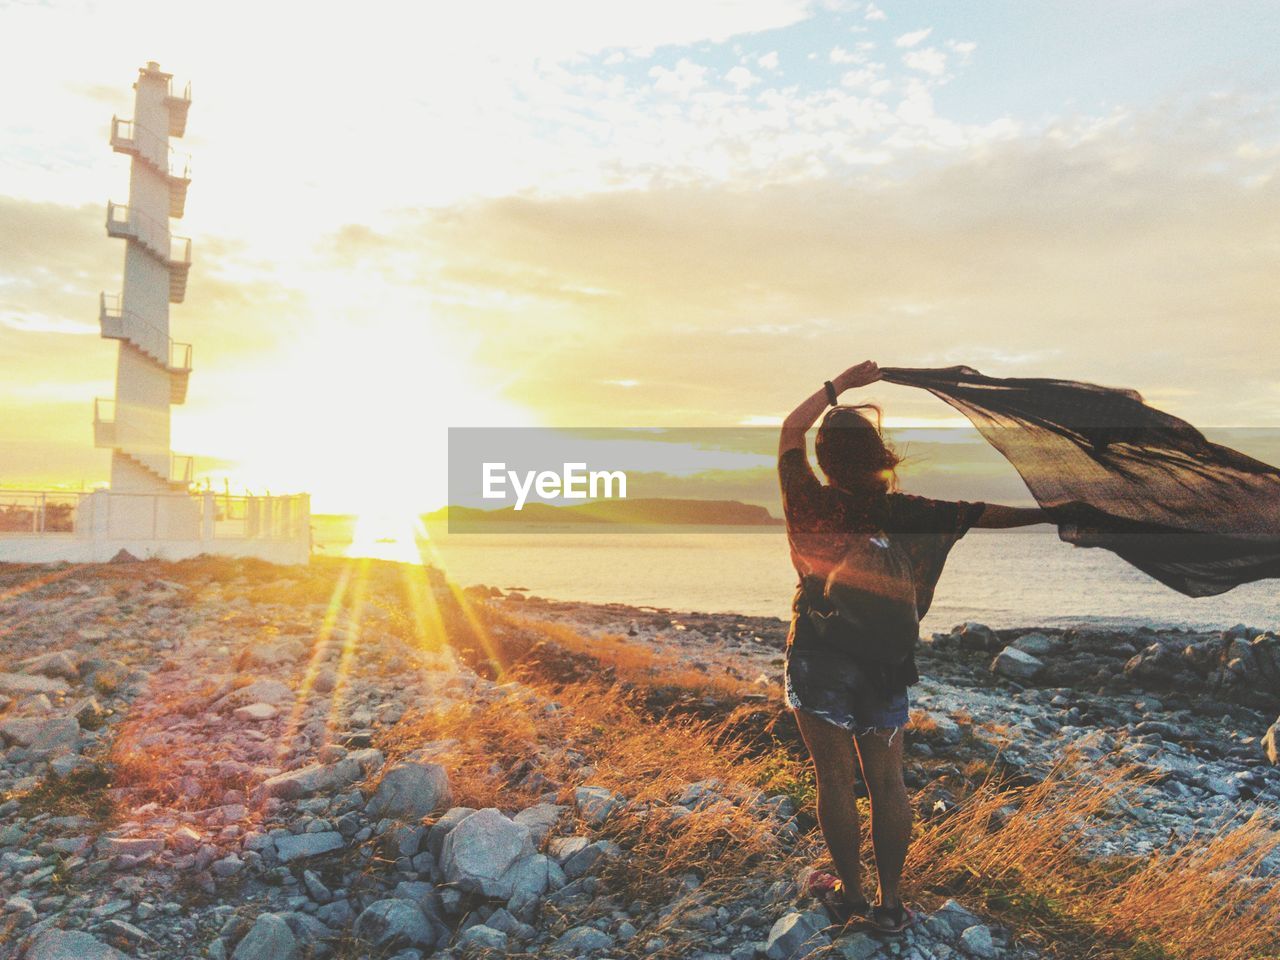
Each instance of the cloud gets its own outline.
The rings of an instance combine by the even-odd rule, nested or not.
[[[760,82],[758,77],[745,67],[738,65],[726,72],[725,79],[740,92],[744,91]]]
[[[903,63],[908,67],[936,77],[944,74],[947,66],[947,57],[943,52],[935,47],[929,47],[919,50],[914,50],[907,53],[903,56]]]
[[[562,422],[733,422],[790,408],[799,384],[822,381],[839,366],[871,356],[885,363],[932,365],[974,362],[993,373],[1061,375],[1150,390],[1189,389],[1170,409],[1200,424],[1274,422],[1274,392],[1267,372],[1251,359],[1273,323],[1272,278],[1280,269],[1271,236],[1280,213],[1280,178],[1256,181],[1220,166],[1236,145],[1213,120],[1155,113],[1115,119],[1110,125],[1060,123],[1041,139],[992,143],[900,180],[840,177],[780,183],[748,191],[708,183],[569,198],[509,198],[405,220],[395,233],[398,247],[417,251],[424,264],[449,261],[434,274],[433,284],[525,290],[524,277],[542,277],[544,292],[513,307],[457,307],[449,321],[476,331],[486,366],[511,373],[508,394]],[[942,416],[928,398],[893,395],[895,415]],[[608,300],[567,302],[550,292],[569,285],[610,290]],[[636,381],[625,408],[614,406],[600,379]],[[1215,349],[1202,348],[1211,321]],[[805,326],[799,318],[823,318],[823,325]]]
[[[661,93],[671,94],[681,97],[687,97],[696,90],[704,86],[707,70],[705,66],[698,65],[686,58],[681,58],[671,70],[660,66],[652,67],[648,73],[654,80],[654,88]]]
[[[883,21],[887,19],[887,14],[874,3],[868,3],[865,15],[865,19],[869,21]]]
[[[763,68],[770,71],[774,71],[778,70],[780,62],[778,52],[775,50],[760,56],[757,59],[758,64]]]
[[[916,46],[928,37],[932,32],[932,28],[925,28],[920,30],[899,35],[895,40],[895,45],[901,48],[908,48]]]

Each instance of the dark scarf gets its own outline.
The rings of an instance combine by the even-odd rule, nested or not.
[[[1243,583],[1280,576],[1280,469],[1208,440],[1189,423],[1146,405],[1137,392],[1071,381],[1040,378],[992,378],[964,366],[939,369],[883,368],[883,380],[926,389],[966,415],[982,435],[1011,462],[1067,543],[1107,548],[1154,578],[1189,597],[1219,594]]]

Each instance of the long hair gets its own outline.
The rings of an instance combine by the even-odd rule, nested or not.
[[[860,510],[869,514],[876,513],[884,504],[884,496],[897,485],[895,469],[902,460],[883,438],[881,410],[872,404],[834,406],[828,411],[819,427],[815,443],[816,460],[832,486],[850,495]],[[875,422],[871,422],[868,412],[874,412]]]

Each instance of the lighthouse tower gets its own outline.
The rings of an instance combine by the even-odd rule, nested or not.
[[[95,445],[112,451],[110,489],[117,494],[185,494],[192,477],[192,458],[172,456],[170,449],[170,406],[185,401],[191,366],[191,345],[174,342],[170,335],[169,307],[184,300],[191,263],[191,240],[171,235],[169,220],[183,217],[190,176],[188,161],[170,147],[170,138],[183,136],[190,104],[190,88],[175,94],[170,74],[161,71],[157,62],[148,62],[134,84],[135,106],[133,119],[112,118],[110,142],[114,150],[131,157],[128,203],[108,202],[106,225],[108,235],[126,240],[121,292],[100,295],[100,335],[118,341],[115,397],[94,401]],[[183,518],[175,515],[169,521],[181,525]]]

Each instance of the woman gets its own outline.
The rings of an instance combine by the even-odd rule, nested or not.
[[[923,618],[950,548],[971,527],[1014,527],[1043,521],[1043,511],[978,503],[941,501],[894,492],[897,458],[865,413],[874,406],[837,406],[838,394],[880,380],[878,365],[868,361],[844,371],[799,405],[784,421],[780,436],[778,468],[792,561],[800,577],[786,649],[785,694],[813,760],[817,783],[818,820],[838,877],[812,872],[806,891],[820,898],[839,924],[859,921],[887,934],[903,931],[915,917],[899,897],[899,881],[910,837],[912,814],[902,776],[903,727],[908,722],[908,686],[919,680],[913,655],[896,664],[856,657],[825,629],[820,637],[811,618],[812,590],[844,558],[851,531],[884,533],[901,552],[914,584],[916,612]],[[858,761],[870,799],[872,840],[878,878],[878,901],[873,907],[861,894],[860,827],[853,786]],[[826,407],[831,406],[818,432],[814,450],[828,484],[821,484],[808,463],[805,434]]]

